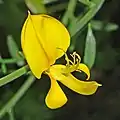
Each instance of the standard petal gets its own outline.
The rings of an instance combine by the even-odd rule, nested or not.
[[[52,64],[56,61],[55,60],[59,58],[63,55],[64,55],[64,54],[63,50],[64,51],[66,52],[68,47],[69,47],[70,43],[70,36],[67,30],[63,24],[61,23],[56,19],[50,16],[43,14],[39,14],[41,15],[31,15],[31,18],[33,22],[34,26],[34,27],[36,30],[37,34],[39,37],[40,38],[39,41],[42,45],[48,56],[51,64]]]
[[[95,93],[99,85],[100,86],[102,85],[97,83],[98,82],[93,81],[87,82],[89,81],[83,81],[79,80],[76,78],[71,74],[65,74],[62,72],[63,70],[66,66],[62,65],[54,65],[50,68],[50,72],[52,76],[53,77],[69,88],[74,91],[80,94],[86,95],[90,95]]]
[[[84,64],[82,63],[80,63],[78,67],[79,70],[85,72],[87,76],[87,79],[85,80],[89,80],[90,76],[90,72],[88,67]]]
[[[48,62],[49,60],[47,55],[43,48],[43,47],[39,41],[39,39],[37,35],[36,30],[34,28],[32,21],[30,17],[30,15],[28,15],[28,17],[25,22],[22,29],[21,36],[21,43],[23,51],[24,54],[27,61],[29,65],[31,70],[36,77],[39,78],[41,77],[41,73],[45,70],[50,66],[50,63]]]
[[[54,109],[62,107],[67,101],[67,98],[62,90],[56,80],[50,77],[51,81],[51,86],[49,91],[47,95],[45,100],[46,104],[49,108]]]

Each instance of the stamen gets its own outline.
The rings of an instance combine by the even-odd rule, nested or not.
[[[80,55],[75,52],[72,53],[74,54],[70,54],[73,59],[73,63],[76,64],[76,63],[80,63],[81,59],[81,57],[79,56]]]
[[[73,58],[73,62],[75,65],[75,56],[72,54],[69,55]]]
[[[81,59],[82,58],[78,55],[80,54],[78,54],[75,52],[74,52],[71,54],[70,55],[73,59],[73,61],[69,59],[65,51],[61,48],[56,48],[63,51],[65,55],[65,59],[67,63],[66,64],[66,68],[62,71],[65,71],[62,73],[66,74],[70,73],[74,71],[82,72],[79,70],[78,69]]]
[[[75,56],[76,56],[79,63],[80,63],[81,59],[80,55],[76,53]]]
[[[63,51],[65,55],[65,59],[67,63],[66,62],[66,66],[70,66],[70,62],[72,65],[74,64],[68,57],[65,51],[61,48],[56,48]]]

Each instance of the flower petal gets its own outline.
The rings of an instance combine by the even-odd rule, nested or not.
[[[47,95],[45,100],[46,104],[49,108],[54,109],[61,107],[67,102],[67,98],[62,90],[56,80],[51,77],[50,76],[51,82],[51,87]]]
[[[67,30],[63,24],[56,19],[50,16],[43,14],[39,14],[41,15],[31,15],[31,18],[32,20],[37,33],[37,34],[39,37],[40,38],[39,41],[42,45],[49,58],[50,63],[52,64],[54,63],[56,59],[60,58],[60,57],[65,54],[64,53],[63,51],[65,51],[66,53],[68,46],[69,48],[70,42],[70,36]],[[61,48],[62,50],[61,50],[57,48]]]
[[[90,76],[90,73],[89,69],[85,64],[81,63],[80,63],[78,67],[78,69],[86,73],[87,75],[87,79],[85,80],[89,80]]]
[[[81,81],[75,78],[73,75],[69,74],[66,78],[66,76],[61,76],[61,79],[60,77],[59,81],[72,90],[80,94],[86,95],[90,95],[95,93],[99,85],[100,87],[101,85],[94,81],[89,82]]]
[[[86,95],[90,95],[95,93],[99,85],[100,87],[101,85],[94,81],[92,81],[88,82],[79,80],[76,78],[71,74],[65,74],[62,72],[63,70],[66,66],[62,65],[53,65],[50,69],[50,73],[53,78],[56,79],[69,88],[74,91],[80,94]]]
[[[30,15],[28,15],[28,18],[26,20],[22,29],[21,38],[21,43],[23,51],[24,54],[29,65],[31,70],[36,77],[39,78],[40,78],[43,71],[47,69],[50,65],[50,63],[48,61],[48,57],[41,44],[38,39],[39,39],[34,28],[32,21],[30,17]]]

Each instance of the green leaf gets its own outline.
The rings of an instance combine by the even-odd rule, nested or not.
[[[16,63],[20,66],[24,65],[24,63],[23,59],[19,54],[19,49],[16,43],[11,35],[8,35],[7,37],[7,41],[8,49],[12,58],[15,59],[16,59]]]
[[[119,27],[118,25],[114,23],[108,22],[97,20],[93,20],[91,21],[92,27],[94,30],[103,31],[109,32],[117,30]]]
[[[4,75],[5,74],[7,73],[7,68],[5,64],[3,62],[1,65],[1,69]]]
[[[92,31],[91,24],[88,25],[88,30],[86,40],[85,47],[84,58],[84,62],[87,66],[88,65],[89,68],[92,68],[93,64],[94,65],[96,53],[96,41]]]
[[[10,54],[12,58],[21,59],[21,58],[18,54],[19,50],[17,45],[12,36],[10,35],[8,35],[7,38],[7,43]]]

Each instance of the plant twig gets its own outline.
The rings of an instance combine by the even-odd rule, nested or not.
[[[75,19],[77,20],[73,21],[73,25],[72,23],[69,27],[69,31],[71,35],[72,38],[76,33],[77,33],[91,20],[96,14],[103,4],[105,0],[92,0],[91,2],[95,4],[87,11],[89,12],[85,12],[87,13],[82,17],[81,16]]]
[[[5,104],[2,109],[0,111],[0,118],[1,118],[6,114],[4,113],[9,112],[10,109],[14,109],[13,108],[20,99],[32,84],[35,80],[34,76],[30,75],[23,85],[21,87],[17,92],[8,102],[7,104],[6,102],[6,106]]]
[[[9,74],[4,77],[0,78],[0,87],[12,81],[26,73],[27,73],[27,66],[25,66],[15,71],[10,74]]]
[[[76,7],[77,0],[70,0],[68,6],[68,7],[63,17],[62,16],[62,20],[61,20],[64,25],[67,25],[68,24],[68,20],[74,16],[75,7]]]
[[[9,115],[9,119],[11,120],[15,120],[14,117],[13,109],[10,109],[8,113]]]

